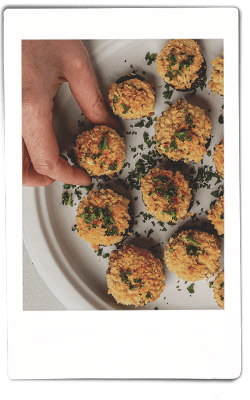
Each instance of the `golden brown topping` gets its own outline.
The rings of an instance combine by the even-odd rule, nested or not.
[[[113,129],[103,125],[99,125],[90,130],[85,131],[76,138],[75,146],[73,148],[76,159],[78,165],[86,170],[91,176],[99,176],[106,175],[111,177],[122,169],[126,155],[126,148],[124,139]]]
[[[119,251],[115,250],[111,252],[109,259],[109,267],[107,271],[107,277],[108,293],[113,295],[117,302],[126,305],[142,306],[150,302],[157,300],[165,288],[165,278],[163,274],[163,267],[161,261],[153,256],[150,251],[138,248],[132,245],[128,245],[122,247]]]
[[[224,178],[224,140],[223,138],[221,142],[219,145],[215,145],[214,148],[214,153],[212,157],[214,163],[217,171],[219,175],[223,178]]]
[[[224,93],[224,63],[223,54],[222,52],[222,56],[217,58],[211,62],[211,63],[213,67],[211,73],[211,81],[208,82],[208,85],[215,96],[216,92],[223,97]]]
[[[114,82],[108,89],[108,102],[112,109],[115,115],[118,115],[124,119],[136,119],[141,118],[146,116],[149,117],[154,115],[155,95],[153,84],[131,77],[131,79],[125,81],[118,84]]]
[[[224,196],[222,196],[217,199],[215,204],[212,209],[212,210],[209,211],[208,214],[207,218],[211,221],[218,233],[218,235],[223,235],[224,233]]]
[[[162,116],[158,118],[154,127],[156,135],[155,137],[156,147],[159,153],[165,155],[174,161],[182,160],[185,162],[193,161],[197,163],[202,159],[204,154],[206,154],[206,143],[211,134],[212,125],[210,119],[205,115],[205,111],[182,100],[179,100],[166,110],[168,111],[163,112]]]
[[[214,297],[218,304],[218,305],[224,309],[224,271],[221,271],[215,279],[214,282],[214,289],[213,287],[214,293]]]
[[[79,205],[78,205],[76,218],[77,230],[79,236],[91,244],[94,249],[98,249],[99,244],[100,245],[110,246],[121,241],[129,226],[130,217],[128,208],[129,206],[129,200],[109,189],[102,189],[99,191],[95,189],[89,192],[88,198],[83,198]]]
[[[192,282],[197,281],[215,274],[220,268],[220,264],[219,260],[221,253],[218,239],[215,235],[195,229],[191,229],[189,230],[184,230],[170,239],[167,244],[165,252],[165,261],[168,268],[178,276],[176,277]]]
[[[156,58],[156,66],[159,74],[164,81],[172,85],[177,89],[182,89],[191,88],[191,86],[199,76],[199,70],[201,69],[204,59],[200,51],[200,47],[194,40],[188,39],[173,39],[166,44]]]
[[[186,217],[192,197],[191,189],[189,187],[188,181],[185,180],[183,175],[178,171],[175,172],[158,168],[152,170],[141,179],[141,189],[146,209],[150,214],[154,215],[157,220],[165,222],[176,222],[180,219]]]

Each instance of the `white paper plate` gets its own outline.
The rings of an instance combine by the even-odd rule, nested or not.
[[[79,201],[74,195],[74,207],[62,205],[61,201],[64,190],[62,182],[56,182],[49,186],[41,188],[23,188],[23,221],[24,241],[31,258],[39,273],[53,293],[68,310],[96,309],[100,310],[125,309],[146,310],[157,308],[161,310],[166,309],[220,309],[214,299],[213,291],[206,280],[195,282],[194,293],[190,294],[187,288],[192,282],[185,283],[163,265],[166,279],[166,287],[162,295],[156,302],[137,308],[118,305],[111,295],[107,295],[106,271],[108,267],[108,259],[98,257],[90,245],[79,238],[76,231],[72,231],[75,221],[75,211]],[[88,50],[99,84],[104,96],[108,93],[106,88],[120,77],[135,70],[149,81],[154,82],[156,90],[156,99],[155,116],[159,117],[167,108],[163,94],[165,92],[164,83],[157,73],[155,63],[148,65],[145,59],[146,52],[158,53],[168,40],[94,40],[84,42]],[[67,83],[62,83],[55,99],[54,112],[54,127],[61,153],[66,155],[74,135],[82,131],[81,123],[85,119],[70,91]],[[223,137],[223,124],[218,123],[219,117],[223,112],[223,99],[218,95],[213,95],[208,86],[202,90],[198,89],[196,95],[174,91],[170,101],[174,102],[180,99],[185,99],[194,105],[203,108],[212,121],[212,139],[209,149],[213,153],[213,146],[219,143]],[[191,224],[192,218],[180,222],[173,227],[165,224],[167,231],[163,231],[154,218],[144,222],[142,217],[134,219],[139,222],[134,228],[142,237],[130,237],[126,242],[150,249],[150,246],[159,244],[154,254],[162,258],[167,241],[181,225]],[[124,179],[140,157],[132,158],[139,153],[147,154],[148,149],[143,140],[143,132],[147,132],[151,138],[155,137],[152,125],[149,129],[133,127],[137,121],[122,121],[122,127],[119,132],[125,139],[127,147],[127,161],[131,163],[130,169],[126,168],[120,178]],[[201,221],[206,221],[205,211],[210,209],[210,204],[215,198],[210,194],[219,187],[214,185],[215,179],[209,189],[201,189],[196,193],[192,210]],[[207,77],[210,81],[211,61],[222,54],[223,40],[197,40],[207,63]],[[138,216],[141,211],[147,213],[141,198],[141,191],[133,190],[131,196],[139,198],[134,203],[134,215]],[[205,155],[203,165],[213,166],[212,159]],[[118,189],[116,178],[109,181],[111,188]],[[103,253],[111,252],[115,247],[104,248]],[[138,150],[138,144],[144,144],[143,152]],[[223,238],[221,238],[222,255],[221,260],[223,266]],[[154,229],[153,233],[147,238],[148,229]],[[167,166],[169,162],[165,158],[161,166]],[[184,170],[193,166],[191,163],[183,166]],[[125,133],[130,131],[137,132],[135,135]],[[131,151],[131,147],[136,147],[136,153]],[[82,188],[82,195],[86,196],[86,191]],[[85,127],[90,124],[86,120]]]

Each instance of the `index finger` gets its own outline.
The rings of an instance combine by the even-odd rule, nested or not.
[[[69,84],[71,92],[78,103],[83,113],[89,120],[95,124],[103,124],[114,128],[115,129],[119,127],[120,123],[118,119],[111,112],[108,108],[102,96],[95,73],[91,64],[87,50],[81,41],[73,41],[74,48],[74,52],[72,52],[70,59],[63,60],[63,72],[65,77]],[[67,41],[65,45],[67,47]],[[70,44],[72,47],[72,42]]]

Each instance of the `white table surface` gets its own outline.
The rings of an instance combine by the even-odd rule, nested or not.
[[[51,310],[55,311],[62,310],[67,310],[54,295],[40,276],[31,260],[28,251],[23,243],[23,311],[46,311]]]

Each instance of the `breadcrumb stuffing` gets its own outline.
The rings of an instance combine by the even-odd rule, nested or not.
[[[126,155],[126,147],[124,139],[114,130],[104,125],[100,125],[94,127],[94,128],[84,132],[77,136],[73,150],[76,158],[77,165],[83,168],[92,176],[99,176],[106,175],[111,177],[122,169]]]
[[[98,250],[99,245],[109,246],[113,244],[121,242],[129,227],[130,218],[129,209],[129,200],[110,189],[101,189],[99,192],[97,189],[93,189],[89,194],[87,198],[83,198],[81,202],[80,202],[76,211],[76,222],[78,235],[86,241],[90,243],[95,250]]]
[[[178,278],[192,282],[204,279],[214,275],[220,270],[220,263],[219,259],[221,254],[219,239],[215,235],[196,229],[190,229],[188,230],[184,230],[170,238],[167,244],[164,258],[168,269],[176,274]]]
[[[212,209],[208,212],[207,218],[211,221],[218,233],[218,235],[223,235],[224,233],[224,196],[222,196],[217,199],[215,204]]]
[[[150,302],[157,300],[162,293],[165,287],[165,277],[163,273],[163,267],[161,261],[153,256],[150,251],[136,247],[132,245],[127,245],[118,250],[112,251],[109,258],[109,267],[106,273],[107,278],[108,294],[112,295],[119,304],[127,305],[142,306]]]
[[[156,124],[154,125],[155,133],[156,148],[160,154],[163,154],[174,161],[178,161],[181,160],[186,163],[193,161],[196,163],[203,159],[203,155],[206,154],[206,148],[205,146],[211,134],[212,124],[209,118],[205,115],[205,111],[197,106],[196,107],[185,101],[179,100],[161,114],[163,115],[157,118]]]
[[[144,80],[143,81],[137,78],[133,78],[133,74],[130,79],[120,83],[113,83],[108,89],[108,95],[107,100],[115,115],[119,116],[123,119],[138,119],[144,117],[149,117],[154,115],[155,98],[155,94],[154,85]]]
[[[218,305],[224,309],[224,271],[223,269],[217,276],[214,281],[213,289],[214,291],[214,297],[218,304]]]
[[[224,178],[224,140],[223,138],[221,142],[219,145],[215,145],[214,148],[214,153],[212,157],[212,159],[215,165],[217,171],[221,178]]]
[[[216,92],[223,97],[224,95],[224,64],[223,53],[222,51],[222,56],[217,58],[211,62],[211,63],[213,67],[211,73],[211,79],[208,83],[209,87],[215,96]]]
[[[189,188],[189,183],[179,171],[164,170],[163,168],[158,168],[148,171],[150,172],[141,179],[141,189],[143,196],[143,198],[147,212],[154,216],[158,221],[167,222],[171,221],[171,222],[176,223],[179,219],[183,219],[190,215],[188,212],[192,198],[191,188]]]
[[[202,66],[204,59],[200,51],[200,46],[193,39],[172,39],[166,44],[156,58],[156,65],[158,73],[165,82],[174,86],[176,90],[181,89],[189,89],[199,76],[199,72]]]

